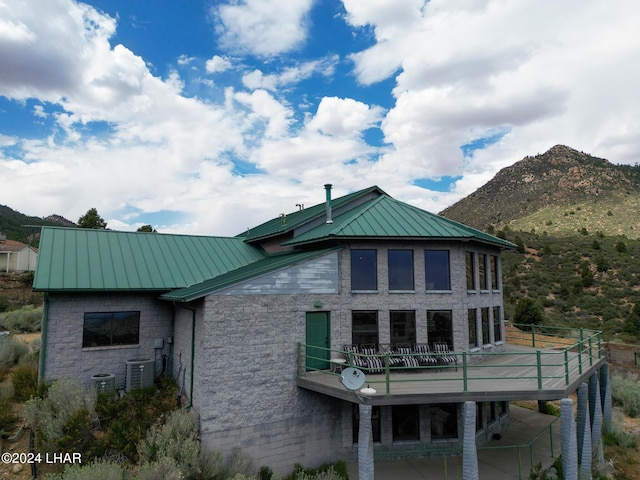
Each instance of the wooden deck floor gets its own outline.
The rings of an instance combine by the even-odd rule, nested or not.
[[[505,345],[504,353],[482,356],[482,360],[466,367],[466,371],[460,364],[457,369],[450,367],[439,369],[423,369],[408,371],[395,371],[390,373],[388,383],[385,374],[366,374],[366,383],[378,392],[369,402],[374,405],[414,404],[431,403],[455,403],[467,401],[550,400],[563,398],[576,390],[580,384],[588,379],[604,362],[603,358],[589,357],[588,353],[567,352],[567,357],[556,350],[541,350],[539,355],[535,349],[519,346]],[[357,396],[342,385],[339,374],[324,370],[307,372],[297,379],[298,386],[334,397],[354,402],[358,401]]]

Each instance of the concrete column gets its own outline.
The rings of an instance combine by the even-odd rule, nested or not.
[[[603,427],[606,429],[611,428],[612,424],[612,408],[611,387],[608,364],[605,363],[600,370],[600,388],[603,416]]]
[[[569,398],[565,398],[561,400],[561,448],[564,477],[565,480],[578,480],[578,462],[577,453],[576,430],[573,409],[573,401]]]
[[[582,383],[578,389],[577,396],[578,403],[577,414],[577,447],[579,466],[579,478],[582,480],[591,480],[592,450],[591,424],[589,416],[588,388],[586,383]]]
[[[594,382],[595,385],[594,389],[596,393],[594,397],[594,413],[591,426],[593,455],[596,466],[603,466],[605,461],[604,458],[602,438],[602,429],[603,415],[601,403],[600,389],[598,385],[598,375],[592,375],[589,382]]]
[[[371,421],[372,411],[372,406],[364,403],[359,403],[359,415],[358,460],[359,480],[374,480],[374,475],[373,446]]]
[[[465,401],[462,406],[463,428],[463,451],[462,478],[466,480],[479,480],[479,474],[475,432],[476,414],[476,403],[471,401]]]

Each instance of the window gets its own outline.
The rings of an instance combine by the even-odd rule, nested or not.
[[[484,346],[490,343],[489,329],[490,325],[489,320],[489,308],[484,306],[481,310],[481,318],[482,336],[482,340]]]
[[[394,347],[399,343],[407,343],[416,344],[416,330],[415,311],[390,311],[390,336],[391,342]]]
[[[388,260],[389,290],[414,290],[413,254],[413,250],[388,250]]]
[[[450,280],[449,257],[449,250],[425,250],[425,276],[426,290],[451,290]]]
[[[432,347],[434,343],[447,343],[450,348],[453,348],[452,322],[452,311],[427,311],[427,317],[428,339]]]
[[[431,435],[432,440],[435,439],[440,439],[457,438],[457,404],[441,404],[430,406],[430,413]]]
[[[140,311],[130,311],[128,312],[93,312],[84,314],[83,339],[83,348],[94,347],[128,345],[134,345],[139,343],[139,333]]]
[[[483,420],[483,412],[482,403],[478,402],[476,402],[476,432],[482,430],[484,425]]]
[[[376,311],[354,311],[352,314],[352,344],[378,344],[378,316]]]
[[[377,290],[377,273],[376,250],[365,250],[357,249],[351,251],[351,286],[352,290],[368,290],[373,291]]]
[[[479,274],[479,284],[480,290],[487,290],[487,277],[486,273],[487,259],[487,254],[479,254],[478,268]]]
[[[496,403],[492,402],[484,402],[484,405],[485,415],[488,420],[489,425],[490,424],[496,421],[496,411],[494,407]]]
[[[498,257],[492,254],[491,259],[491,287],[494,291],[499,289],[499,269],[498,271],[499,264]]]
[[[509,402],[503,401],[496,403],[496,412],[498,416],[499,417],[503,416],[507,411],[507,403]]]
[[[468,309],[468,332],[469,348],[474,348],[478,346],[477,329],[477,309]]]
[[[372,406],[371,420],[372,426],[372,432],[373,442],[381,442],[381,431],[380,408],[379,406]],[[352,432],[353,440],[353,444],[358,443],[359,439],[359,420],[360,422],[359,405],[357,404],[353,404],[352,411],[352,424],[353,428]]]
[[[392,423],[393,441],[405,441],[418,440],[420,439],[419,428],[419,405],[394,405],[392,408]]]
[[[637,353],[637,351],[634,355],[635,364],[636,366],[640,366],[640,353]]]
[[[473,252],[465,252],[466,266],[466,278],[467,290],[476,290],[475,267],[475,257]]]
[[[497,342],[502,341],[501,316],[500,306],[493,306],[493,316],[494,338],[494,343]]]

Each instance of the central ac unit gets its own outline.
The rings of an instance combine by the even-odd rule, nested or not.
[[[96,374],[92,376],[93,383],[95,388],[98,393],[113,393],[115,390],[115,376],[112,374],[106,374],[102,373],[100,374]]]
[[[153,359],[144,358],[140,359],[135,359],[127,360],[126,377],[126,387],[125,389],[127,392],[133,389],[145,388],[153,385],[154,381],[154,370],[155,362]]]

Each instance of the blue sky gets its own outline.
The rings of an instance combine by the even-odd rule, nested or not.
[[[149,223],[162,232],[233,235],[285,212],[324,201],[324,183],[333,183],[335,196],[376,184],[396,198],[436,213],[476,190],[507,165],[561,143],[618,163],[637,164],[640,150],[640,64],[639,7],[635,1],[569,0],[561,2],[482,0],[233,0],[89,0],[49,0],[45,2],[2,2],[0,11],[0,203],[29,215],[44,216],[55,213],[74,220],[94,206],[113,229],[132,230]]]

